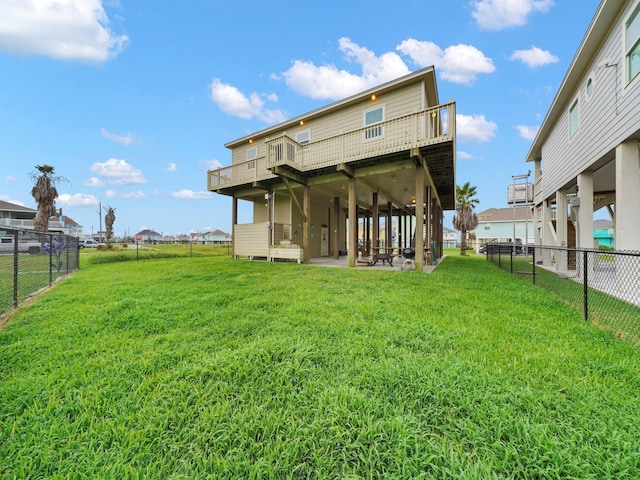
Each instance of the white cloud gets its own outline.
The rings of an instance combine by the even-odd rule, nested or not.
[[[24,207],[26,205],[21,201],[12,199],[10,196],[6,195],[0,194],[0,200]]]
[[[559,59],[548,51],[547,51],[534,46],[527,50],[515,50],[510,57],[510,60],[518,60],[525,64],[531,68],[534,68],[546,65],[552,63],[557,63]]]
[[[489,142],[494,136],[498,126],[493,122],[489,121],[482,115],[470,115],[456,114],[456,133],[458,142],[462,143],[469,142],[477,142],[482,143]]]
[[[481,0],[471,2],[473,10],[472,15],[481,29],[494,31],[501,30],[506,28],[525,25],[531,12],[537,12],[546,13],[554,4],[554,0]]]
[[[101,132],[102,136],[112,141],[125,145],[129,145],[135,142],[136,140],[132,133],[128,133],[124,135],[113,134],[109,132],[105,129],[101,127]]]
[[[85,186],[94,187],[103,187],[105,184],[102,180],[96,177],[91,177],[87,179],[83,182],[84,187]]]
[[[492,73],[496,69],[491,59],[487,57],[478,49],[471,45],[460,44],[450,46],[442,50],[437,44],[427,41],[420,41],[413,39],[406,39],[395,48],[400,52],[410,57],[414,63],[421,67],[434,66],[439,70],[442,79],[461,84],[470,85],[476,80],[478,74],[485,73]]]
[[[213,195],[212,192],[204,191],[194,191],[186,189],[182,189],[178,191],[174,191],[170,192],[170,195],[175,198],[181,199],[194,200],[200,200],[212,198]]]
[[[177,164],[171,161],[165,169],[166,171],[173,172],[177,171]]]
[[[125,193],[117,192],[113,190],[106,190],[105,194],[107,198],[116,199],[144,199],[146,194],[140,191],[129,192]]]
[[[64,207],[79,207],[94,206],[99,204],[99,200],[93,195],[78,193],[73,195],[67,194],[60,194],[56,201],[57,206]]]
[[[219,161],[215,159],[210,159],[212,160],[202,160],[198,162],[204,167],[205,172],[212,170],[216,170],[223,167],[223,166],[220,161]]]
[[[409,73],[409,69],[398,54],[389,51],[377,57],[374,52],[353,42],[349,38],[343,37],[339,39],[339,49],[346,55],[347,59],[353,61],[361,67],[361,74],[354,74],[345,70],[340,70],[334,65],[327,65],[317,66],[311,62],[299,60],[294,61],[292,67],[283,73],[287,85],[299,94],[316,99],[328,99],[335,100],[349,96]]]
[[[475,157],[471,154],[463,151],[457,150],[456,153],[456,158],[458,159],[467,160],[472,159]]]
[[[117,35],[109,29],[109,20],[100,0],[6,0],[0,2],[0,50],[22,55],[39,54],[49,56],[57,59],[101,62],[116,56],[126,46],[128,39],[126,35]]]
[[[540,126],[529,126],[519,125],[516,127],[517,129],[521,138],[531,141],[534,140],[539,130]]]
[[[131,184],[139,184],[146,183],[146,180],[140,170],[135,168],[124,160],[120,160],[112,158],[103,163],[94,163],[91,168],[92,171],[101,176],[107,178],[108,183],[120,185]]]
[[[210,86],[210,94],[211,98],[220,108],[225,113],[245,119],[249,119],[256,118],[268,124],[273,124],[283,122],[287,117],[287,113],[281,110],[268,108],[266,106],[266,102],[276,103],[277,99],[276,94],[264,94],[252,93],[247,97],[235,87],[231,85],[223,83],[218,79],[214,79]]]
[[[9,176],[4,177],[4,179],[5,183],[18,183],[18,179],[14,178],[16,177]]]

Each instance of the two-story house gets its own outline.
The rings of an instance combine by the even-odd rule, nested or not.
[[[534,197],[534,223],[535,243],[541,245],[562,246],[571,244],[571,224],[575,227],[576,247],[594,248],[594,212],[605,208],[614,223],[615,248],[619,250],[640,250],[640,223],[638,215],[640,203],[640,0],[602,0],[533,143],[526,160],[534,163],[535,180]],[[552,259],[547,255],[543,261],[549,263]]]
[[[422,268],[426,248],[434,240],[441,256],[443,239],[443,211],[455,209],[455,102],[439,104],[434,67],[429,67],[225,144],[231,151],[232,165],[208,172],[208,190],[232,197],[232,222],[233,256],[240,257],[275,259],[284,258],[309,263],[311,258],[346,253],[348,266],[355,267],[358,253],[359,225],[366,225],[366,235],[370,235],[371,254],[376,255],[384,242],[379,240],[381,219],[397,218],[397,243],[399,248],[414,246],[418,269]],[[253,210],[253,221],[249,224],[237,223],[239,201],[250,202]],[[426,235],[413,235],[425,231]]]
[[[4,226],[16,229],[20,228],[25,229],[34,229],[34,219],[37,213],[37,210],[8,202],[4,201],[0,201],[0,227]],[[76,236],[82,235],[82,226],[69,217],[62,214],[62,209],[59,209],[55,216],[50,216],[48,226],[50,232],[56,232]]]

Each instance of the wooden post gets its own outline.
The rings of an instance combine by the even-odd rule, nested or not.
[[[310,209],[310,189],[309,185],[304,185],[303,190],[303,204],[304,216],[305,218],[303,224],[303,263],[308,264],[310,263],[310,224],[311,220]]]
[[[378,193],[373,191],[372,198],[372,239],[371,252],[369,252],[375,262],[377,258],[379,242],[379,222],[378,199]]]
[[[340,213],[339,209],[340,205],[340,201],[339,197],[334,197],[334,205],[333,226],[333,258],[337,260],[339,257],[339,229]]]
[[[237,239],[236,238],[236,228],[238,212],[238,200],[235,194],[232,198],[232,220],[231,218],[232,224],[232,258],[236,258],[236,250],[235,248]]]
[[[424,256],[424,241],[423,237],[424,221],[425,184],[424,177],[425,175],[421,159],[416,166],[415,171],[416,201],[416,218],[415,241],[415,270],[421,272],[423,271]]]
[[[358,221],[357,217],[356,194],[356,179],[350,176],[349,181],[348,210],[349,222],[348,235],[349,239],[348,244],[348,267],[356,267]]]

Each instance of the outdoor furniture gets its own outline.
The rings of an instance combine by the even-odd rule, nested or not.
[[[378,253],[373,263],[374,266],[379,260],[382,261],[383,265],[388,262],[388,265],[392,267],[393,265],[393,256],[387,253]]]
[[[401,269],[402,270],[408,269],[415,270],[415,265],[414,261],[415,255],[415,248],[403,248],[402,251],[402,255],[404,259]]]

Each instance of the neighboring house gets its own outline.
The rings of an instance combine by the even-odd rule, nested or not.
[[[385,228],[380,230],[380,217],[397,217],[397,243],[399,247],[416,246],[416,260],[424,260],[424,247],[435,240],[441,256],[443,240],[443,211],[455,209],[455,103],[439,104],[435,71],[429,67],[274,126],[227,143],[232,158],[230,166],[208,172],[208,190],[232,197],[232,223],[233,255],[271,259],[286,258],[309,263],[311,257],[348,254],[348,266],[355,267],[358,253],[358,238],[366,238],[375,256],[382,245],[391,245],[393,222],[385,221]],[[239,200],[251,203],[253,211],[252,224],[237,224]],[[428,218],[427,238],[413,233],[422,231]],[[366,219],[366,232],[359,232],[360,219]],[[415,263],[421,270],[422,261]]]
[[[605,208],[615,225],[615,245],[618,250],[640,250],[640,223],[638,216],[640,205],[640,1],[602,0],[525,160],[534,163],[535,180],[534,197],[534,227],[536,244],[558,246],[571,244],[570,224],[575,226],[576,247],[593,248],[594,212]],[[550,264],[552,256],[546,255],[543,263]]]
[[[479,222],[475,230],[476,246],[476,252],[481,245],[491,241],[506,242],[510,242],[514,239],[522,241],[523,244],[533,243],[534,235],[534,224],[531,209],[525,206],[516,206],[518,207],[500,208],[491,208],[478,213],[477,215]],[[514,216],[515,218],[515,238],[514,235]]]
[[[446,227],[443,227],[443,248],[456,248],[458,241],[458,236],[457,231],[450,229]]]
[[[602,246],[609,247],[613,248],[615,246],[614,237],[614,230],[613,223],[609,220],[594,220],[594,225],[593,236],[596,241],[598,246]]]
[[[0,201],[0,227],[4,226],[15,228],[34,229],[33,223],[37,210],[4,201]],[[82,235],[82,226],[69,217],[62,214],[61,208],[57,215],[50,217],[48,227],[50,232],[62,233],[75,236]]]
[[[135,234],[134,240],[147,243],[157,243],[163,240],[162,234],[151,230],[146,229],[142,231]]]
[[[209,244],[231,244],[231,235],[224,232],[218,229],[203,234],[203,239],[204,243]]]

